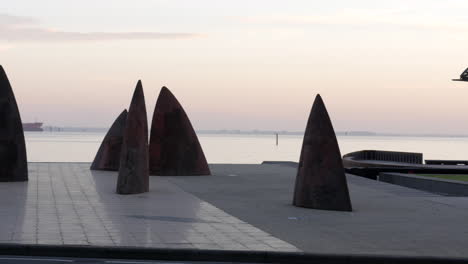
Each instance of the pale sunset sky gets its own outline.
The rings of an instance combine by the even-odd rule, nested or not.
[[[76,0],[0,0],[0,63],[8,73],[24,122],[41,121],[47,125],[64,126],[108,127],[122,110],[128,107],[137,80],[142,79],[150,120],[160,87],[166,86],[174,93],[184,107],[196,129],[254,129],[303,131],[316,93],[322,95],[336,130],[405,133],[441,133],[468,134],[468,83],[452,82],[468,65],[468,0],[406,0],[380,1],[372,0],[344,1],[205,0]]]

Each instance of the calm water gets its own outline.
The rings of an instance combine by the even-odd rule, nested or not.
[[[275,145],[275,135],[219,135],[201,134],[199,138],[209,163],[259,163],[265,160],[271,160],[298,161],[302,141],[302,136],[280,135],[279,140],[279,146]],[[425,159],[468,159],[468,138],[430,137],[395,137],[373,136],[342,136],[337,138],[340,145],[341,153],[345,154],[354,151],[368,149],[422,152]],[[66,132],[25,132],[28,156],[28,161],[35,162],[45,161],[49,162],[91,162],[105,134],[101,133]]]

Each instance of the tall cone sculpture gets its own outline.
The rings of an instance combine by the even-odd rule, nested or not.
[[[127,115],[126,125],[124,130],[119,169],[118,179],[116,192],[119,194],[135,194],[149,191],[148,151],[148,130],[147,119],[144,95],[141,81],[138,81]]]
[[[112,125],[104,138],[98,151],[91,166],[91,170],[103,170],[118,171],[119,169],[121,149],[123,141],[123,135],[125,127],[127,116],[127,110],[125,109],[117,118]]]
[[[308,121],[304,137],[300,160],[296,179],[293,203],[295,206],[327,210],[352,211],[352,208],[340,152],[338,144],[333,127],[326,109],[321,97],[317,95],[312,108]]]
[[[19,181],[28,181],[28,175],[27,160],[24,134],[20,115],[13,91],[3,67],[0,64],[0,181],[8,182]]]
[[[156,104],[153,116],[150,137],[149,153],[150,165],[150,172],[152,175],[173,176],[209,175],[211,174],[204,154],[196,134],[185,111],[172,93],[166,87],[162,87],[158,98]]]

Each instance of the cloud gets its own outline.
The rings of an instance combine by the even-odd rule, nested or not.
[[[362,9],[345,9],[337,12],[325,15],[295,16],[265,16],[243,17],[242,22],[252,23],[282,25],[312,25],[365,26],[391,26],[403,29],[416,29],[439,30],[464,31],[468,29],[468,20],[460,21],[453,17],[443,17],[411,12],[407,10],[384,10]]]
[[[43,27],[39,23],[36,19],[29,17],[16,16],[5,14],[0,14],[0,41],[17,42],[48,42],[71,41],[89,41],[122,40],[149,39],[184,39],[193,38],[201,36],[200,34],[188,33],[173,33],[151,32],[74,32],[55,30]]]
[[[39,22],[35,19],[31,17],[17,16],[10,15],[8,14],[4,14],[0,13],[0,26],[8,25],[12,25],[14,26],[18,25],[31,24],[35,24]]]
[[[5,51],[11,48],[11,46],[9,45],[0,44],[0,52]]]

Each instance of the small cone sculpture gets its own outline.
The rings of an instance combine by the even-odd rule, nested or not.
[[[138,81],[127,115],[126,125],[124,130],[123,141],[121,152],[118,179],[116,192],[119,194],[135,194],[149,191],[148,151],[148,128],[146,111],[144,95],[141,81]]]
[[[150,137],[151,135],[149,148],[150,170],[151,175],[170,176],[210,175],[211,174],[204,154],[196,134],[185,111],[173,94],[166,87],[162,87],[158,98],[156,104],[153,116]]]
[[[125,109],[117,118],[112,125],[103,140],[99,149],[91,166],[90,170],[103,170],[118,171],[119,169],[121,149],[123,140],[123,135],[125,127],[127,116],[127,110]]]
[[[317,95],[311,110],[306,129],[298,169],[295,186],[293,205],[303,207],[327,210],[348,211],[352,211],[352,208],[340,152],[335,133],[327,111],[320,95]]]
[[[0,64],[0,181],[6,182],[21,181],[28,181],[28,172],[26,151],[24,134],[20,115],[13,91],[7,76],[2,66]]]

